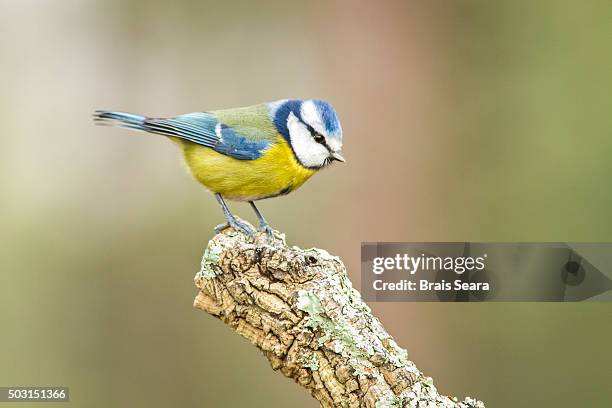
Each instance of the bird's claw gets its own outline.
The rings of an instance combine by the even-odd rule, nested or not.
[[[274,232],[272,228],[267,224],[262,224],[261,226],[260,224],[259,230],[260,232],[264,232],[266,235],[268,240],[272,242],[275,240]]]
[[[217,225],[214,230],[217,235],[227,228],[231,227],[235,230],[241,232],[250,237],[252,237],[256,232],[247,224],[234,219],[235,220],[230,220],[222,224]]]
[[[228,217],[226,222],[218,225],[214,229],[215,233],[218,234],[222,233],[226,228],[231,227],[235,230],[241,232],[249,237],[254,239],[256,232],[251,225],[234,218]],[[266,239],[269,243],[274,243],[276,239],[274,234],[274,230],[265,222],[261,222],[257,231],[265,233]]]
[[[226,222],[221,224],[220,224],[214,227],[214,230],[215,234],[219,234],[224,230],[230,226],[228,222]]]

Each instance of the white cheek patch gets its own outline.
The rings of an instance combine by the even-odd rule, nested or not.
[[[287,122],[292,147],[301,164],[307,167],[319,167],[323,165],[330,154],[327,149],[319,143],[315,142],[306,126],[291,112],[288,117]]]
[[[300,113],[303,121],[313,127],[316,131],[322,135],[324,135],[327,133],[324,128],[324,125],[321,119],[320,114],[315,104],[311,99],[302,103]]]

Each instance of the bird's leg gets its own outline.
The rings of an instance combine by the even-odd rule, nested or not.
[[[272,228],[269,225],[261,213],[255,205],[253,201],[249,201],[249,203],[255,212],[260,224],[259,226],[259,230],[265,232],[268,237],[270,240],[274,240],[274,236]]]
[[[255,232],[251,227],[244,223],[237,220],[229,210],[226,204],[221,195],[222,194],[215,193],[215,196],[222,209],[227,220],[227,222],[219,225],[215,227],[215,232],[218,234],[229,225],[230,226],[235,229],[243,232],[249,236],[253,236]]]

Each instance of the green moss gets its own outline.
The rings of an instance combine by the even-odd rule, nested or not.
[[[307,357],[303,359],[303,367],[308,368],[313,371],[317,371],[319,368],[319,363],[318,356],[314,353]]]
[[[357,367],[354,372],[353,375],[359,379],[366,379],[370,377],[369,373],[362,369],[358,367]]]
[[[318,315],[321,311],[321,304],[319,299],[314,293],[304,290],[299,290],[298,293],[297,304],[297,308],[305,312],[310,316]]]
[[[390,408],[399,407],[400,405],[400,401],[397,397],[393,396],[387,396],[376,402],[375,408]]]
[[[198,274],[199,276],[210,279],[215,277],[216,275],[214,268],[215,265],[217,265],[219,260],[220,260],[220,256],[223,251],[222,247],[215,242],[216,241],[211,240],[208,245],[203,255],[201,263],[201,268]]]
[[[357,361],[361,365],[367,367],[372,366],[368,358],[374,354],[374,348],[363,336],[350,320],[342,318],[334,321],[324,314],[320,299],[316,294],[310,291],[300,290],[298,293],[297,308],[309,314],[305,326],[309,328],[322,330],[322,336],[319,340],[320,345],[332,339],[334,351],[343,356]],[[331,275],[330,278],[333,283],[329,286],[337,293],[332,293],[334,300],[340,304],[347,305],[345,311],[352,311],[357,312],[354,307],[363,305],[362,301],[350,297],[355,296],[354,289],[345,283],[346,278]],[[326,256],[332,257],[327,253]]]
[[[405,361],[408,357],[408,351],[398,346],[396,342],[392,339],[389,339],[388,342],[389,346],[391,349],[393,358],[392,359],[392,363],[398,367],[403,366]]]

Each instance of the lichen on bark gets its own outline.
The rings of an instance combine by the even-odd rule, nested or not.
[[[352,286],[341,260],[322,249],[303,249],[287,246],[282,235],[276,232],[277,239],[273,244],[267,243],[265,234],[258,234],[253,241],[229,227],[210,241],[204,253],[200,271],[196,274],[195,283],[199,290],[194,306],[209,313],[223,321],[261,350],[272,367],[310,391],[323,407],[357,407],[380,408],[403,407],[455,407],[459,408],[484,407],[482,402],[469,398],[462,401],[439,394],[430,377],[424,376],[408,358],[408,353],[395,342]]]

